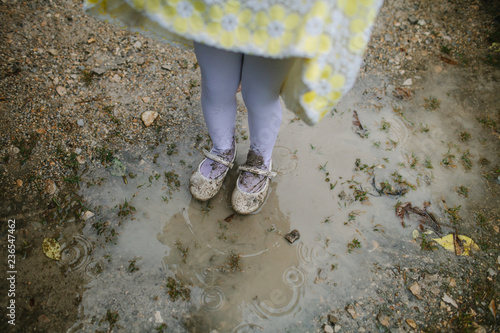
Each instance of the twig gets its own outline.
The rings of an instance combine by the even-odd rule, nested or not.
[[[89,100],[84,100],[76,102],[77,103],[82,104],[80,103],[85,103],[89,102],[102,100],[104,99],[108,99],[111,97],[95,97],[97,98],[87,99]]]

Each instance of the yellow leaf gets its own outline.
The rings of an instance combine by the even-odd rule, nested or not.
[[[440,245],[444,248],[449,251],[455,252],[455,246],[454,241],[453,234],[449,234],[449,235],[439,238],[431,239]],[[475,251],[479,251],[480,249],[479,248],[472,239],[466,236],[460,235],[458,237],[462,244],[464,248],[464,252],[460,255],[469,255],[471,249]]]
[[[44,253],[50,258],[56,260],[60,260],[61,258],[61,249],[60,245],[55,239],[51,238],[45,238],[42,244],[42,248]]]

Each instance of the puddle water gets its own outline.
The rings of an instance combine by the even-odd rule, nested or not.
[[[390,266],[391,258],[420,251],[419,245],[412,240],[412,231],[418,227],[416,220],[403,227],[394,210],[395,203],[410,201],[421,208],[425,201],[431,202],[431,210],[440,216],[441,198],[445,194],[451,206],[464,203],[455,191],[456,176],[473,191],[477,174],[463,171],[459,159],[465,150],[448,144],[456,134],[456,128],[451,128],[439,117],[414,103],[414,109],[405,109],[402,102],[386,95],[385,83],[381,79],[363,78],[337,108],[334,116],[327,116],[319,126],[312,128],[293,120],[293,115],[287,111],[273,157],[273,163],[279,176],[273,180],[271,193],[265,206],[257,215],[235,216],[230,206],[230,197],[237,175],[231,172],[221,192],[206,204],[191,199],[187,187],[190,174],[199,161],[199,153],[186,143],[179,142],[175,154],[164,153],[171,148],[161,146],[150,152],[123,151],[117,156],[126,168],[125,177],[113,176],[105,169],[86,177],[88,182],[102,185],[82,186],[83,197],[96,214],[87,224],[83,235],[63,246],[62,263],[71,271],[84,271],[89,279],[81,304],[81,319],[70,331],[89,331],[108,326],[127,331],[151,331],[168,326],[168,332],[258,332],[306,331],[317,327],[321,314],[362,296],[375,296],[374,267]],[[456,156],[457,168],[446,168],[439,164],[449,148]],[[352,110],[356,110],[364,130],[364,138],[354,132]],[[300,240],[291,246],[283,237],[292,229],[300,231]],[[458,102],[450,98],[441,101],[441,108],[454,108]],[[238,151],[246,152],[248,141],[240,140]],[[236,161],[243,164],[246,153],[240,153]],[[119,315],[118,320],[111,320],[113,312]],[[160,154],[153,164],[151,155]]]

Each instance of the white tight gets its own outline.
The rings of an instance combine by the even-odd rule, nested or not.
[[[262,157],[266,167],[270,162],[273,148],[277,138],[282,118],[282,110],[279,98],[280,90],[292,63],[292,59],[273,59],[232,52],[219,49],[195,42],[195,52],[201,69],[202,85],[201,102],[204,116],[213,145],[212,152],[217,154],[231,149],[235,130],[236,108],[236,93],[240,83],[243,99],[247,109],[250,135],[250,148],[257,154]]]

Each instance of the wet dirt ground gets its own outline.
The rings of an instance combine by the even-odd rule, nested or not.
[[[499,73],[494,46],[495,12],[493,5],[473,2],[385,2],[356,86],[320,124],[309,128],[287,110],[273,156],[274,169],[278,172],[266,205],[257,215],[235,216],[229,201],[237,174],[232,170],[221,192],[206,204],[192,199],[187,188],[189,177],[201,158],[200,150],[211,146],[201,116],[198,66],[194,55],[96,21],[80,13],[80,1],[3,1],[1,87],[1,165],[2,270],[16,279],[1,281],[2,331],[83,332],[410,332],[498,332],[499,206]],[[243,164],[249,143],[244,104],[239,103],[237,164]],[[46,257],[41,247],[47,237],[61,244],[60,261]],[[458,239],[448,252],[434,240],[454,233]],[[141,113],[155,110],[159,115],[150,127],[144,127]],[[291,246],[283,237],[292,230],[298,230],[301,238]],[[8,304],[15,300],[15,326],[10,324]],[[456,255],[467,250],[464,235],[475,242],[468,255]],[[15,263],[8,262],[9,243],[15,245]]]

